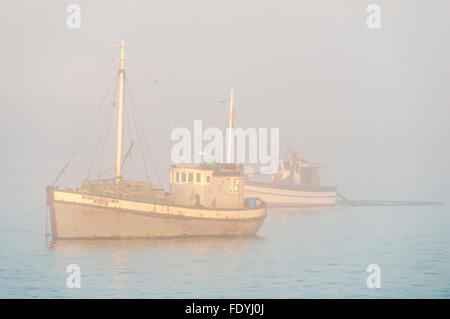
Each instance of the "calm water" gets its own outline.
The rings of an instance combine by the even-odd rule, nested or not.
[[[333,298],[394,297],[417,298],[450,298],[450,215],[448,206],[412,207],[368,207],[338,208],[315,211],[270,212],[257,237],[228,239],[224,238],[145,240],[58,241],[46,247],[44,239],[44,222],[45,196],[43,186],[50,178],[44,174],[27,174],[18,176],[3,175],[0,187],[0,297],[13,298],[83,297],[190,298]],[[66,266],[76,263],[81,267],[81,289],[66,288]],[[368,289],[366,285],[368,264],[378,264],[381,268],[381,289]]]

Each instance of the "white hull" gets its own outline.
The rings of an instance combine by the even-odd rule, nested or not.
[[[295,187],[285,187],[262,183],[250,183],[245,184],[245,197],[257,197],[264,201],[268,207],[311,207],[332,206],[336,205],[336,189],[332,187],[302,188],[295,189]]]

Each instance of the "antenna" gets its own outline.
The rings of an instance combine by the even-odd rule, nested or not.
[[[233,122],[234,118],[233,101],[233,96],[234,94],[233,89],[231,89],[230,94],[230,102],[229,119],[229,123],[228,142],[228,149],[227,162],[230,163],[231,163],[231,158],[232,136]]]

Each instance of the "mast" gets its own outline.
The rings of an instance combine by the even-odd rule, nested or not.
[[[228,149],[227,162],[230,163],[231,163],[231,152],[232,142],[231,144],[232,138],[232,132],[234,116],[233,103],[233,89],[231,89],[230,96],[230,103],[229,118],[229,122],[228,141]]]
[[[121,178],[122,151],[123,149],[123,124],[124,108],[123,110],[124,104],[124,54],[125,44],[123,40],[122,40],[120,45],[121,51],[119,77],[120,82],[119,87],[119,101],[118,114],[117,137],[117,145],[116,162],[116,166],[115,183],[117,184],[120,182]]]

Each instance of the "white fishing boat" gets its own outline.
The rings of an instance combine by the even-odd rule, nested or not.
[[[336,205],[337,187],[325,187],[320,185],[320,180],[319,167],[313,163],[306,160],[305,156],[287,150],[281,153],[277,172],[273,174],[260,174],[258,167],[250,165],[244,165],[243,171],[246,178],[244,187],[245,191],[245,197],[261,200],[269,207],[292,207],[294,208],[332,206]],[[230,95],[229,117],[228,126],[228,150],[227,161],[230,162],[233,160],[231,156],[233,135],[232,132],[234,125],[235,116],[233,100],[233,89]]]
[[[274,174],[268,176],[259,175],[255,169],[251,167],[246,168],[245,196],[252,197],[258,197],[266,203],[268,207],[313,207],[332,206],[336,205],[336,201],[337,187],[325,187],[320,185],[320,179],[319,168],[313,163],[306,161],[305,156],[288,151],[285,151],[280,158],[278,171]]]

